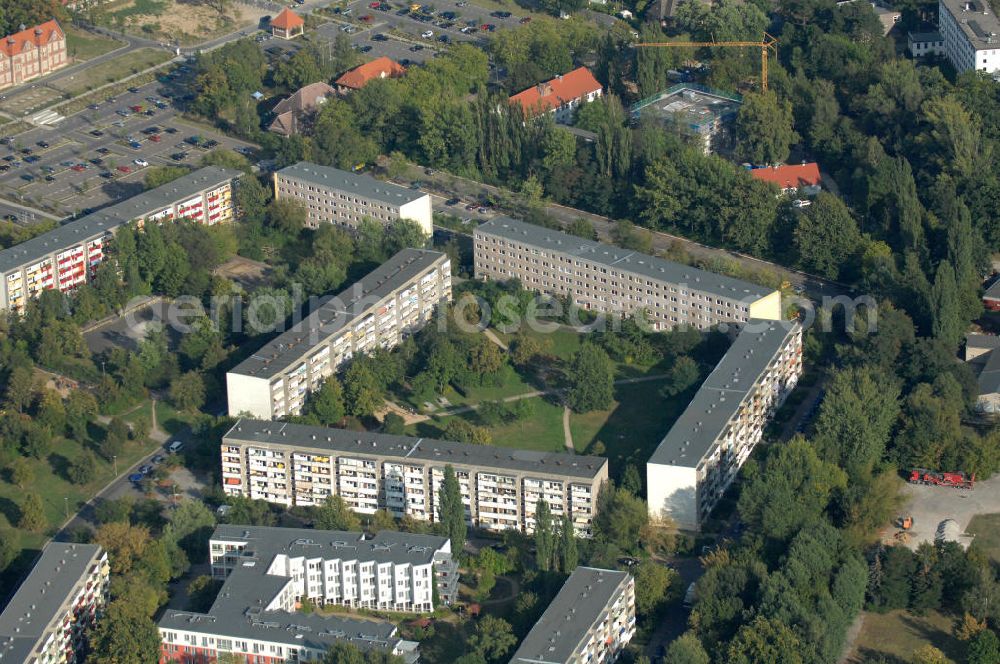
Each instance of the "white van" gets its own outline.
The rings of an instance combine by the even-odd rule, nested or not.
[[[170,443],[167,448],[170,453],[177,453],[182,449],[184,445],[183,441],[176,440]]]

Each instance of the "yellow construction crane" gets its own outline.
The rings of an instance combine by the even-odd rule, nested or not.
[[[773,50],[776,58],[778,39],[765,32],[761,42],[745,41],[711,42],[697,42],[689,41],[667,42],[638,43],[633,46],[639,48],[682,47],[756,47],[761,49],[761,86],[763,91],[768,91],[768,53]]]

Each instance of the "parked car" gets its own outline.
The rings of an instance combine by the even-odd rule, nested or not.
[[[374,48],[370,45],[366,45],[362,46],[358,46],[358,51],[361,53],[367,53],[369,52]]]
[[[101,147],[96,150],[99,154],[106,155],[110,153],[109,149],[105,147]]]
[[[37,141],[36,145],[41,148],[46,149],[50,147],[49,143],[45,141]]]
[[[423,50],[423,46],[419,44],[414,44],[416,45],[411,46],[409,50],[412,52],[417,52]]]
[[[153,467],[150,465],[144,465],[139,467],[138,472],[144,475],[148,475],[153,471]]]
[[[422,33],[421,32],[421,37],[425,39],[429,39],[433,37],[434,35],[433,31],[429,30],[427,30]]]
[[[72,166],[71,165],[71,170],[75,171],[76,172],[82,172],[86,170],[87,169],[86,165],[82,164],[76,164]]]
[[[149,140],[155,143],[157,143],[161,141],[161,136],[157,134],[155,134],[151,136],[150,135]]]
[[[460,202],[460,198],[450,198],[452,199],[448,199],[445,203],[446,206],[452,206],[456,205]]]
[[[129,475],[127,479],[134,484],[140,483],[146,477],[141,473],[134,473]]]
[[[388,37],[381,33],[377,33],[371,36],[371,40],[374,41],[383,42],[388,41]]]
[[[138,158],[133,160],[133,162],[136,166],[141,167],[148,167],[149,165],[148,161],[145,161],[147,160],[140,158]]]
[[[132,170],[129,166],[125,165],[120,165],[122,166],[118,166],[116,170],[122,173],[126,174],[131,173],[131,169]]]
[[[100,137],[104,136],[104,132],[96,129],[89,132],[92,136],[96,137]]]
[[[175,161],[181,161],[187,158],[187,154],[183,152],[178,152],[170,155],[170,158]]]
[[[167,450],[171,453],[177,453],[182,449],[184,445],[183,441],[176,440],[167,445]]]

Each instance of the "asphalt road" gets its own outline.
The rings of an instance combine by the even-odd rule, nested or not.
[[[154,82],[101,104],[95,109],[85,109],[53,127],[38,127],[17,135],[12,143],[0,146],[0,167],[8,167],[0,176],[0,198],[22,205],[51,209],[58,216],[73,215],[133,196],[143,191],[144,167],[137,165],[134,160],[144,160],[150,165],[195,165],[207,150],[182,143],[184,139],[195,136],[218,141],[216,149],[253,148],[251,144],[227,137],[217,132],[179,122],[175,108],[156,109],[146,98],[153,97],[168,102],[162,95],[170,91],[164,83]],[[153,116],[131,112],[127,118],[115,113],[137,105],[154,110]],[[160,128],[159,141],[141,132],[150,127]],[[20,150],[30,149],[38,161],[28,164]],[[172,160],[171,154],[187,152],[183,160]],[[138,147],[132,148],[127,139],[131,135],[138,143]],[[91,164],[90,159],[102,159],[102,164]],[[85,171],[74,171],[80,165],[86,165]],[[101,148],[108,150],[107,154],[98,153]]]

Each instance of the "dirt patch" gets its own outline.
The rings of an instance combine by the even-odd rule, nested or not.
[[[132,1],[116,7],[128,32],[168,42],[178,41],[182,45],[195,44],[243,28],[259,23],[260,18],[268,13],[265,9],[234,3],[223,14],[210,7],[171,0],[153,3]]]
[[[264,263],[237,256],[216,268],[214,274],[229,279],[239,284],[248,291],[265,285],[269,282],[270,267]]]
[[[844,661],[848,664],[862,664],[878,656],[886,657],[893,662],[909,662],[914,650],[925,644],[929,643],[942,650],[948,658],[948,662],[963,662],[964,648],[952,634],[952,618],[932,610],[925,616],[917,616],[904,611],[896,611],[884,614],[863,612],[863,623],[852,652]]]

